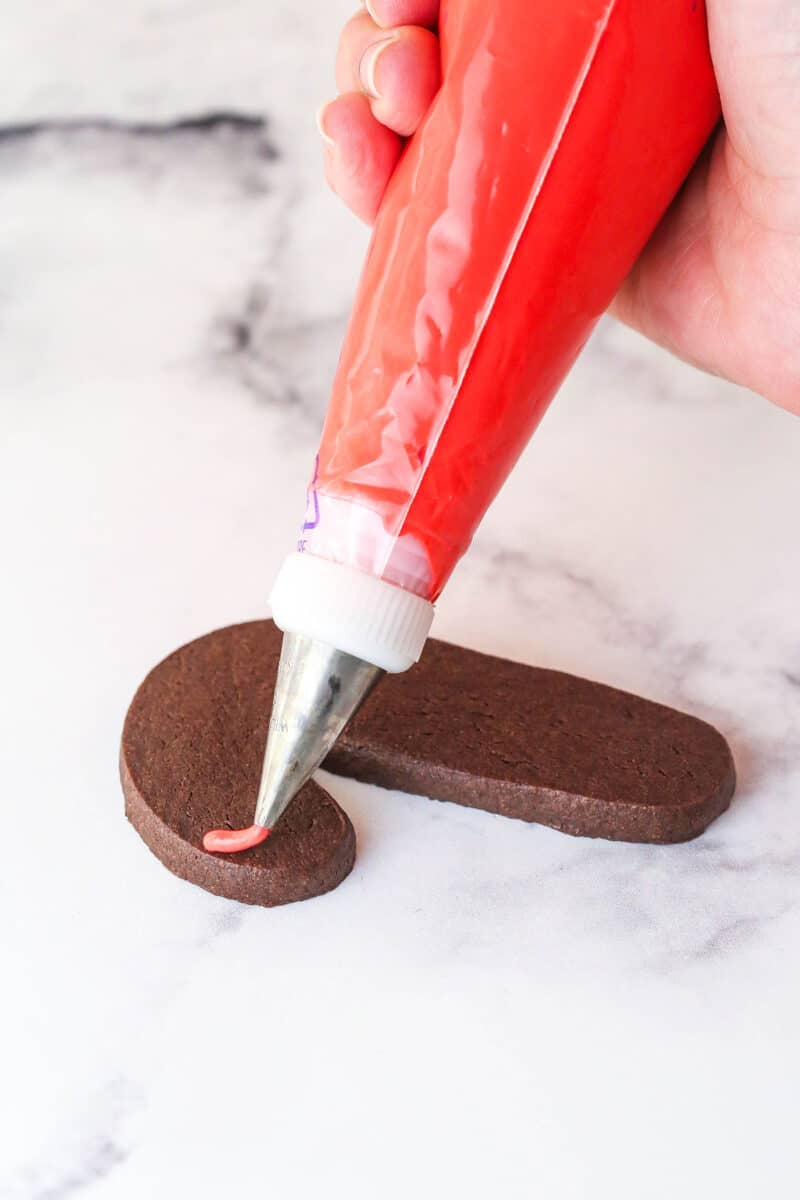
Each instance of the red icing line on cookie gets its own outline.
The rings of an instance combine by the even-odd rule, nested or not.
[[[206,851],[220,853],[236,853],[256,846],[267,839],[271,830],[254,824],[243,830],[213,830],[206,833],[203,838],[203,847]]]

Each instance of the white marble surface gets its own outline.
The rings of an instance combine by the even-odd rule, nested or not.
[[[733,808],[697,843],[663,849],[594,843],[415,798],[329,780],[356,825],[360,854],[353,875],[330,897],[277,911],[246,910],[178,882],[153,860],[123,818],[115,757],[126,704],[142,675],[167,651],[210,628],[263,614],[270,579],[292,535],[365,235],[323,189],[312,110],[329,89],[335,31],[348,5],[267,0],[52,0],[44,6],[8,0],[0,49],[0,493],[3,507],[2,798],[8,844],[2,876],[0,1194],[5,1200],[246,1196],[630,1198],[796,1196],[800,889],[800,421],[733,387],[697,374],[610,323],[602,327],[497,504],[441,605],[437,632],[453,640],[604,679],[713,719],[733,742],[742,780]],[[176,130],[174,121],[218,109],[267,118]],[[218,1062],[208,1048],[225,1038],[234,1061]]]

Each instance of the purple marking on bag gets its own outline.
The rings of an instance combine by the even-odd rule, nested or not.
[[[315,487],[318,478],[319,462],[319,454],[315,458],[315,466],[312,480],[307,491],[307,518],[303,525],[303,532],[316,529],[320,520],[320,513],[318,496]],[[313,505],[313,520],[308,520],[308,509]]]

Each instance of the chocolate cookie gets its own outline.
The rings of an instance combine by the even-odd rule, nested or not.
[[[355,860],[355,833],[348,818],[331,797],[313,782],[303,787],[266,843],[236,855],[212,855],[202,849],[203,833],[215,826],[238,828],[252,822],[281,638],[271,623],[257,623],[225,629],[184,646],[158,665],[141,684],[128,712],[123,731],[120,766],[127,816],[150,849],[173,873],[219,895],[251,904],[272,906],[313,897],[335,888],[349,873]]]
[[[419,664],[407,674],[386,678],[351,722],[325,763],[326,770],[369,782],[547,825],[570,834],[633,842],[670,843],[694,839],[729,806],[737,781],[731,751],[721,734],[702,720],[618,690],[556,671],[530,667],[430,639]],[[265,628],[265,642],[275,637]]]
[[[729,804],[735,788],[735,765],[724,737],[703,721],[629,694],[560,672],[526,666],[430,640],[419,664],[406,674],[385,679],[350,724],[324,764],[331,771],[383,786],[414,792],[553,827],[571,834],[659,844],[683,841],[699,835]],[[232,857],[208,855],[200,848],[203,832],[217,824],[241,827],[251,821],[281,636],[270,621],[225,628],[184,647],[154,671],[137,694],[126,722],[122,758],[128,814],[150,847],[172,870],[216,892],[257,903],[277,903],[326,890],[344,878],[353,863],[354,841],[351,826],[332,800],[313,786],[303,790],[266,844]],[[325,815],[325,844],[310,870],[302,839],[277,863],[269,857],[297,828],[293,809],[306,813],[309,796]],[[237,870],[250,867],[252,878]]]

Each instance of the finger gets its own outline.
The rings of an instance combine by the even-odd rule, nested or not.
[[[359,62],[370,45],[387,37],[386,31],[380,29],[366,11],[361,10],[347,21],[340,36],[336,59],[336,88],[342,94],[361,90],[359,75]]]
[[[336,73],[337,87],[340,93],[362,90],[371,100],[373,113],[381,123],[403,136],[410,136],[417,128],[430,105],[440,83],[440,60],[438,40],[434,34],[417,26],[405,26],[388,32],[377,27],[367,13],[363,12],[349,19],[342,33],[337,54]]]
[[[349,93],[328,103],[318,112],[318,124],[323,137],[326,177],[332,189],[356,215],[369,224],[373,223],[387,185],[399,158],[402,147],[401,139],[373,116],[367,99],[359,93]]]
[[[414,25],[434,29],[438,21],[439,13],[439,0],[365,0],[365,7],[375,24],[384,28],[405,25]]]
[[[370,100],[373,114],[380,122],[404,137],[414,133],[432,102],[440,83],[440,59],[438,38],[429,31],[411,25],[394,31],[390,38],[384,38],[370,44],[362,54],[358,64],[358,75],[360,87]]]

